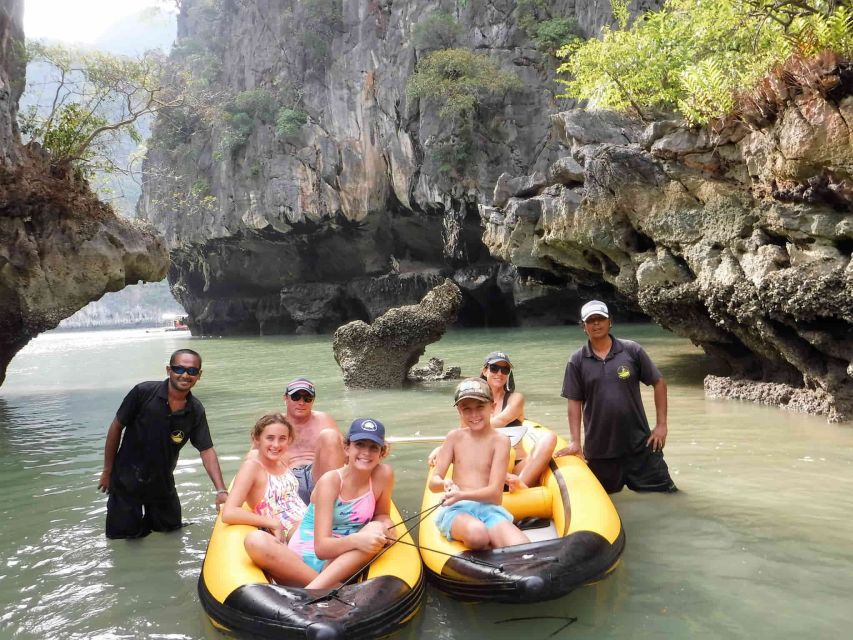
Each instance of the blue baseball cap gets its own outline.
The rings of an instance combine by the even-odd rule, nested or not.
[[[381,446],[385,446],[385,427],[380,421],[370,418],[357,418],[351,423],[347,437],[350,442],[362,440],[369,440],[375,442]]]

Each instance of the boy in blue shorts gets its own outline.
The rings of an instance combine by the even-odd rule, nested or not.
[[[491,388],[482,378],[467,378],[458,385],[455,394],[455,405],[460,416],[461,427],[450,432],[438,452],[433,475],[428,486],[434,492],[444,492],[443,506],[438,513],[436,523],[443,535],[451,540],[458,540],[471,549],[497,548],[529,542],[528,537],[513,524],[511,514],[501,506],[503,488],[510,456],[510,440],[491,426]],[[453,467],[452,479],[444,479],[451,463]]]

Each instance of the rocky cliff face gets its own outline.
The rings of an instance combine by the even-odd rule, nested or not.
[[[22,2],[18,0],[0,0],[0,384],[4,381],[6,368],[14,355],[35,335],[56,326],[64,318],[104,294],[140,280],[161,280],[168,267],[168,255],[164,245],[152,230],[118,218],[110,208],[98,201],[85,184],[75,180],[72,173],[53,166],[44,154],[32,146],[21,147],[15,122],[18,99],[23,88],[24,66],[19,54],[23,36],[21,28]]]
[[[569,151],[541,174],[500,177],[493,206],[481,206],[486,241],[493,255],[505,261],[562,274],[567,270],[588,273],[609,283],[664,327],[688,338],[727,365],[734,378],[779,383],[775,385],[725,384],[718,377],[708,381],[710,393],[770,401],[828,415],[831,421],[853,417],[853,213],[853,65],[845,63],[827,70],[820,83],[832,88],[826,96],[793,88],[782,110],[752,128],[733,126],[721,131],[687,129],[674,122],[638,123],[613,114],[571,110],[553,116],[554,133]]]
[[[187,115],[161,119],[147,159],[142,211],[167,237],[173,261],[169,279],[195,330],[207,333],[256,333],[330,331],[348,320],[372,320],[389,307],[414,302],[449,275],[461,286],[465,297],[459,322],[475,325],[557,321],[599,282],[580,271],[554,274],[537,266],[505,265],[493,259],[483,245],[477,204],[490,203],[493,185],[502,173],[523,174],[546,171],[558,157],[547,117],[561,106],[553,78],[554,62],[519,24],[519,3],[507,0],[342,2],[338,0],[184,0],[174,58],[189,63],[196,81],[234,96],[258,90],[273,98],[273,108],[244,111],[240,130]],[[459,25],[454,45],[472,49],[518,75],[524,88],[482,100],[466,132],[438,116],[435,102],[407,98],[406,84],[418,61],[439,44],[416,39],[417,28],[441,10]],[[581,30],[592,34],[611,18],[607,0],[562,0],[540,3],[554,16],[575,17]],[[287,133],[277,132],[276,115],[282,107],[304,114],[306,122]],[[638,309],[607,284],[601,294],[628,313]],[[637,9],[656,5],[652,2],[637,2]]]

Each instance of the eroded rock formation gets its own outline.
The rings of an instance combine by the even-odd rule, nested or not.
[[[496,258],[561,273],[568,269],[601,277],[663,326],[690,339],[727,365],[734,378],[787,385],[787,393],[774,386],[771,394],[740,383],[722,391],[719,382],[709,384],[716,392],[738,397],[796,398],[789,406],[825,413],[833,420],[853,417],[853,270],[853,67],[846,63],[828,72],[825,86],[836,87],[825,97],[811,91],[793,92],[784,109],[760,127],[732,126],[717,132],[685,128],[672,121],[645,125],[614,114],[574,110],[554,115],[555,134],[572,153],[553,164],[540,178],[504,176],[496,183],[496,206],[481,206],[486,241]]]
[[[429,291],[419,303],[389,310],[369,325],[359,320],[351,322],[337,329],[333,339],[333,350],[335,358],[342,370],[345,386],[352,388],[400,388],[407,379],[407,374],[424,352],[427,345],[439,340],[449,326],[455,322],[462,298],[460,288],[447,279],[444,283]]]
[[[461,367],[457,366],[451,366],[445,369],[444,362],[442,358],[432,357],[425,365],[412,367],[407,374],[407,379],[412,382],[430,382],[457,379],[461,378]]]
[[[6,368],[14,355],[37,333],[56,327],[61,320],[104,294],[140,280],[155,281],[164,278],[169,263],[167,250],[153,229],[118,218],[110,208],[98,201],[86,184],[75,179],[72,171],[58,168],[35,146],[21,146],[15,122],[18,99],[23,88],[24,64],[20,57],[22,2],[18,0],[0,0],[0,385],[5,378]]]
[[[371,320],[390,307],[413,303],[449,275],[461,286],[465,298],[459,322],[474,326],[558,322],[580,295],[592,295],[594,280],[581,274],[567,288],[565,275],[497,263],[484,247],[476,204],[490,200],[492,187],[500,174],[544,172],[557,157],[546,117],[561,105],[553,77],[554,59],[538,47],[519,24],[519,4],[510,0],[341,2],[336,0],[278,1],[184,0],[179,19],[179,38],[172,58],[189,64],[196,79],[232,96],[268,96],[275,102],[263,112],[240,112],[241,132],[224,122],[212,124],[192,115],[174,115],[159,120],[147,160],[142,212],[166,235],[174,265],[168,277],[195,330],[204,333],[268,333],[329,331],[351,319]],[[416,28],[439,10],[450,14],[461,28],[454,45],[473,50],[519,75],[524,88],[484,99],[473,114],[470,134],[461,135],[433,101],[408,99],[405,87],[418,62],[436,45],[415,41]],[[576,17],[581,29],[592,34],[611,19],[609,2],[597,0],[548,0],[553,16]],[[277,131],[276,110],[288,107],[305,114],[306,122],[289,133]],[[596,293],[617,303],[618,294],[607,285]],[[642,0],[632,5],[644,9],[659,3]],[[623,301],[626,313],[637,308]]]

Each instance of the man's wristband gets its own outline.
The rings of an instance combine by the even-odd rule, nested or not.
[[[220,489],[215,492],[216,495],[223,494],[223,493],[227,494],[229,490],[225,489]]]

